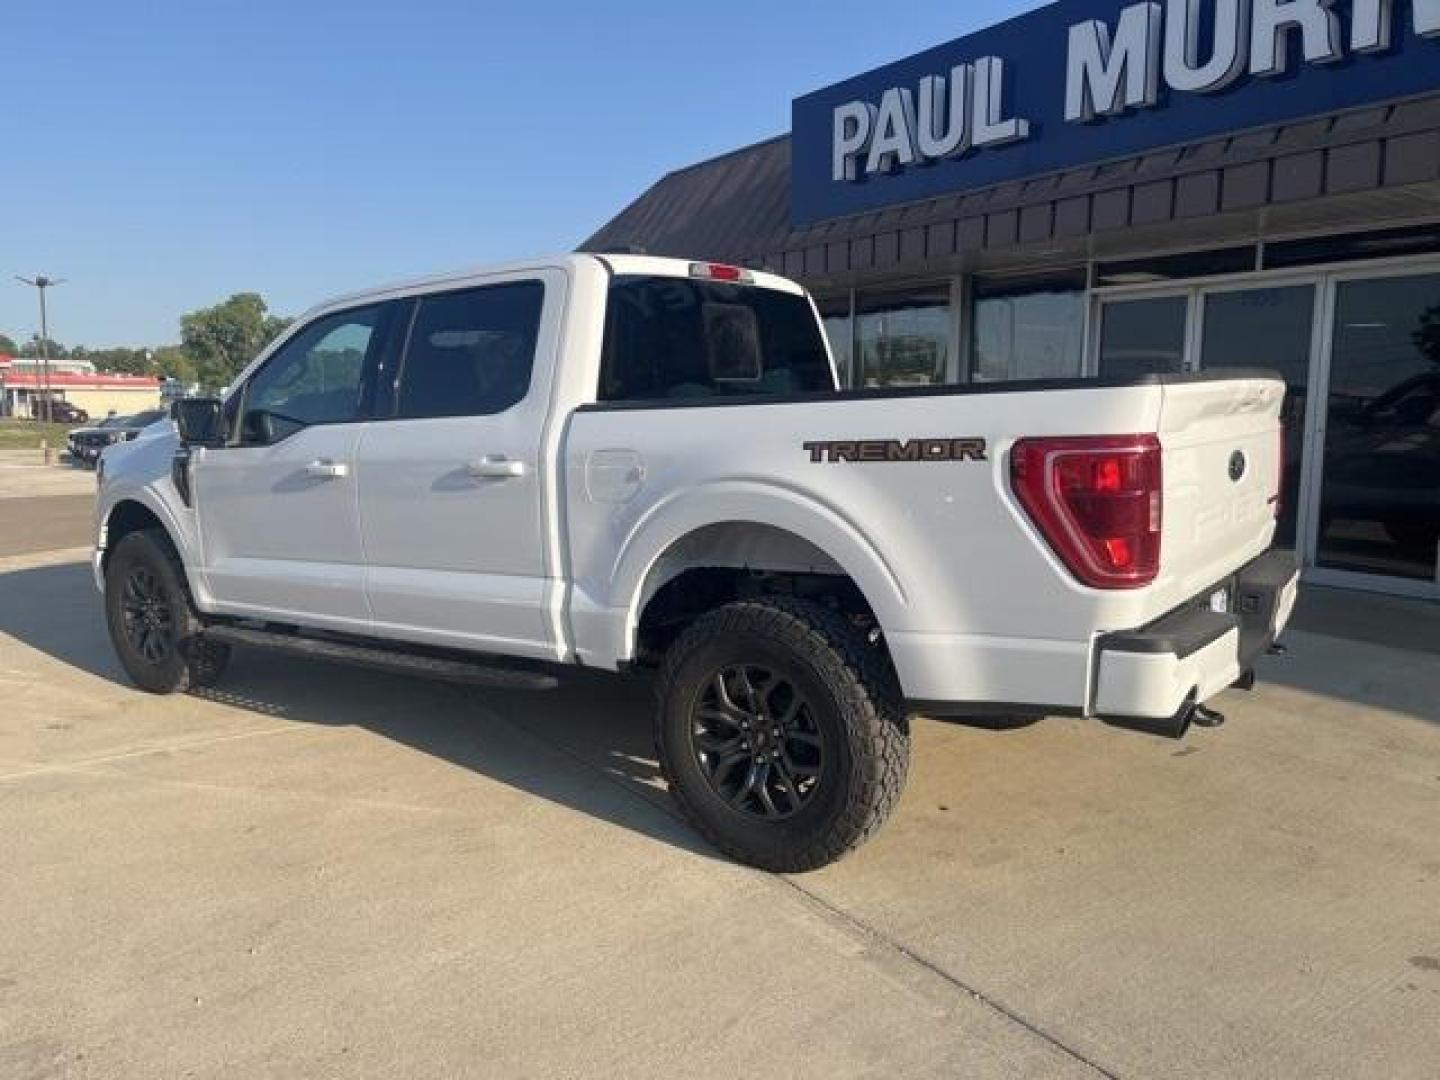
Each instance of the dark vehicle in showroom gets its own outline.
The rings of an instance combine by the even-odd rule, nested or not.
[[[1325,465],[1328,499],[1323,531],[1328,533],[1332,522],[1375,522],[1405,551],[1429,558],[1440,541],[1440,373],[1428,373],[1409,378],[1370,400],[1336,402],[1332,410],[1335,431]]]
[[[74,459],[85,465],[94,466],[103,451],[111,445],[135,439],[143,430],[168,416],[168,410],[152,409],[128,416],[110,417],[93,427],[75,429],[67,434],[67,444],[69,452]]]

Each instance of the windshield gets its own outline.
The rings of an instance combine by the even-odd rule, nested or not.
[[[128,424],[131,418],[128,416],[115,416],[108,417],[97,425],[100,428],[111,428],[124,426]]]

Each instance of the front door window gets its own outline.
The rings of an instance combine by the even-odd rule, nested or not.
[[[262,445],[277,442],[311,425],[351,423],[359,418],[365,361],[381,308],[368,307],[326,316],[299,331],[253,376],[245,392],[240,437],[245,444]]]

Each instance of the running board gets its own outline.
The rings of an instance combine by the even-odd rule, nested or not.
[[[275,650],[305,657],[448,681],[508,690],[548,690],[557,687],[558,681],[554,676],[534,671],[493,666],[463,660],[449,659],[332,640],[230,625],[212,625],[204,631],[204,639],[223,643]]]

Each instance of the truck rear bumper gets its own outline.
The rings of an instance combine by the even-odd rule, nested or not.
[[[1040,715],[1089,715],[1122,726],[1176,735],[1184,732],[1192,708],[1244,678],[1287,625],[1297,596],[1298,568],[1293,551],[1276,550],[1264,554],[1194,600],[1139,629],[1104,634],[1092,643],[896,634],[886,637],[912,712],[933,716]],[[1224,589],[1226,611],[1214,610],[1211,599]],[[1088,702],[1083,688],[1091,686]]]
[[[1292,614],[1298,591],[1298,567],[1292,551],[1276,550],[1261,556],[1199,598],[1138,630],[1110,633],[1098,640],[1094,699],[1089,712],[1107,721],[1165,731],[1166,720],[1176,720],[1174,734],[1182,733],[1184,711],[1239,681],[1280,635]],[[1210,600],[1223,591],[1227,610],[1217,610]]]

